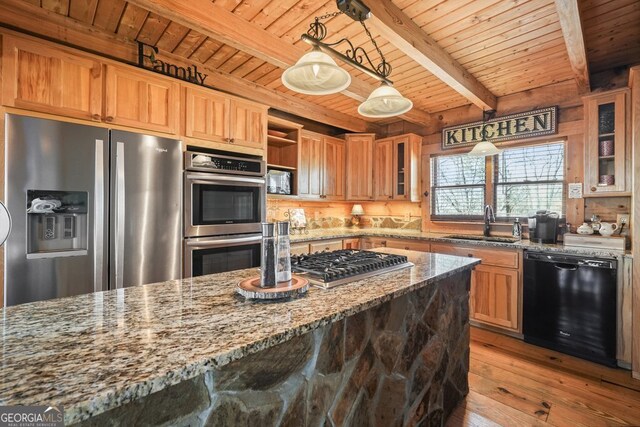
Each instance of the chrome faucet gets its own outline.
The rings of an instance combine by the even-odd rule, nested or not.
[[[490,236],[490,223],[496,221],[495,216],[493,209],[491,205],[486,205],[484,209],[484,224],[483,235],[487,237]]]

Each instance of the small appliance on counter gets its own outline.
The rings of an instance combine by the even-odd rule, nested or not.
[[[536,214],[528,218],[529,234],[529,238],[533,243],[556,244],[557,240],[559,216],[557,213],[541,210],[536,212]]]
[[[564,234],[564,246],[567,247],[594,248],[606,250],[620,251],[624,252],[626,245],[626,240],[625,236],[610,236],[596,235],[592,233],[590,234]]]
[[[268,169],[267,178],[266,177],[267,185],[267,193],[269,194],[292,195],[292,183],[293,175],[291,171],[285,171],[274,169]]]

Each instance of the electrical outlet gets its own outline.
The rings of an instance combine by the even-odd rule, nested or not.
[[[616,217],[616,222],[618,225],[619,227],[624,222],[626,230],[627,229],[630,227],[630,214],[617,214]]]
[[[410,222],[411,220],[411,214],[409,213],[405,213],[404,216],[404,221],[406,222]]]

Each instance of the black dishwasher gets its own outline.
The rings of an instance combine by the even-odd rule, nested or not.
[[[616,366],[617,278],[617,261],[613,259],[604,259],[557,253],[532,252],[526,251],[524,257],[523,327],[524,341],[609,366]]]

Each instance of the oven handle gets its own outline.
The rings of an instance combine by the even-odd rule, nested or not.
[[[187,241],[185,246],[192,247],[199,247],[215,245],[230,244],[234,244],[256,242],[261,242],[262,238],[261,236],[253,236],[249,237],[245,237],[225,239],[200,240],[198,241]]]
[[[199,184],[210,184],[221,181],[226,182],[234,182],[249,183],[264,184],[266,183],[265,179],[261,178],[233,177],[235,176],[223,176],[217,175],[214,177],[208,177],[200,175],[195,175],[187,174],[186,178],[190,183]]]

